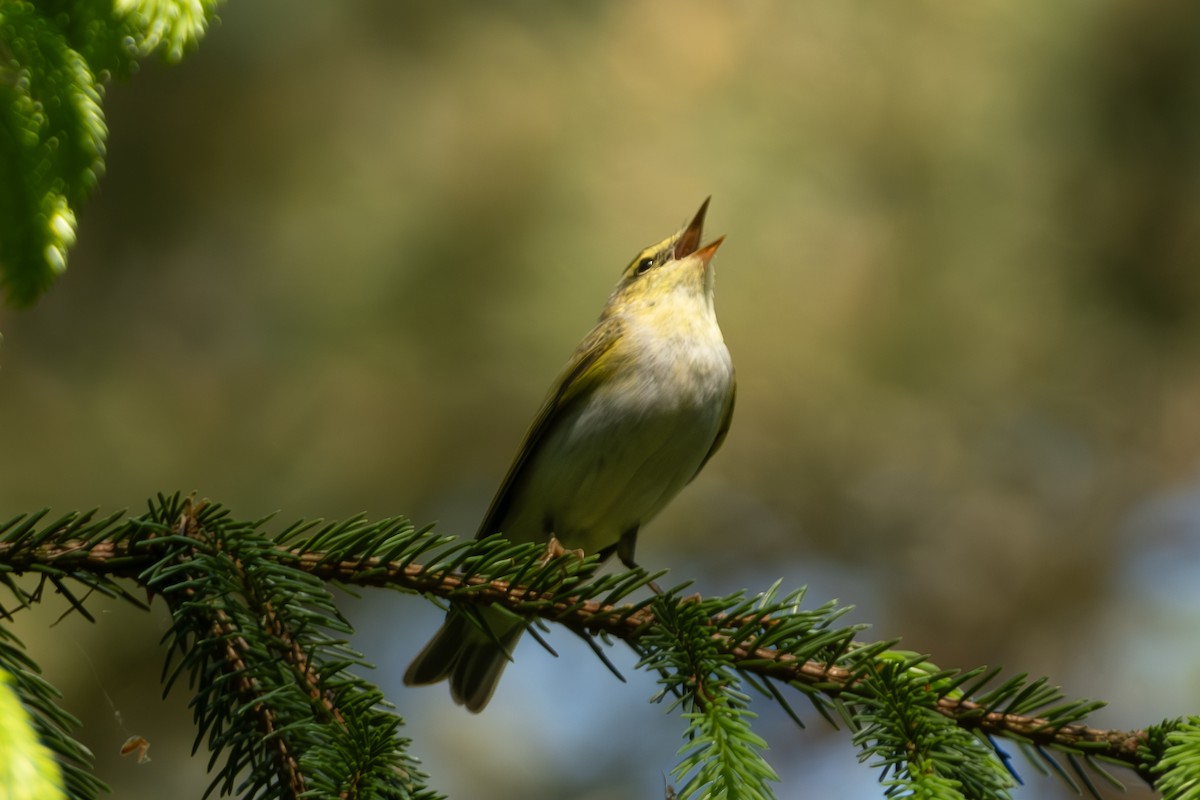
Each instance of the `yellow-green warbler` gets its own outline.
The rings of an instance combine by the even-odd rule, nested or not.
[[[480,527],[479,537],[501,532],[512,542],[549,542],[553,536],[564,547],[618,558],[632,569],[637,531],[692,479],[723,442],[730,423],[735,397],[734,369],[715,316],[713,257],[724,237],[700,248],[707,199],[687,227],[639,253],[625,270],[592,331],[582,340],[533,422]],[[448,678],[453,699],[475,713],[486,706],[528,621],[501,608],[484,608],[473,619],[452,608],[442,627],[404,674],[406,685],[429,684]]]

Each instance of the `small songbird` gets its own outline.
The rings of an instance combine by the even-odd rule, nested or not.
[[[713,257],[724,237],[700,247],[708,199],[688,225],[668,238],[640,252],[626,268],[595,325],[579,345],[536,416],[479,529],[479,537],[501,532],[512,542],[552,542],[607,558],[615,553],[624,565],[633,569],[636,540],[640,527],[656,515],[698,472],[721,445],[729,428],[735,397],[734,369],[715,315]],[[484,607],[468,613],[451,608],[444,624],[404,673],[406,685],[423,685],[449,678],[452,699],[476,713],[486,707],[528,621],[502,608]]]

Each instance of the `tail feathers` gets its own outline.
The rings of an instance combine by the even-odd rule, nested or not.
[[[413,661],[404,675],[405,685],[433,684],[449,677],[451,694],[455,702],[474,712],[479,712],[487,705],[525,627],[524,621],[506,612],[495,609],[483,609],[477,615],[479,621],[473,621],[463,612],[451,611],[442,627]],[[480,629],[481,624],[487,626],[487,630]]]

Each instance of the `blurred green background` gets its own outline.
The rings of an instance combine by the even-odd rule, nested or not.
[[[198,51],[175,68],[154,64],[108,92],[109,172],[86,210],[68,274],[30,312],[0,311],[0,517],[38,509],[139,508],[155,491],[195,490],[250,518],[280,509],[281,518],[405,515],[471,535],[546,388],[598,312],[628,257],[679,227],[711,193],[708,236],[729,234],[718,258],[718,312],[739,373],[739,402],[729,440],[701,477],[641,535],[640,560],[708,593],[809,584],[812,604],[839,596],[878,638],[897,636],[944,666],[1008,665],[1112,703],[1093,724],[1128,729],[1200,708],[1200,224],[1200,5],[1184,1],[862,3],[857,0],[418,3],[232,0]],[[684,726],[646,703],[654,682],[643,675],[622,686],[565,634],[557,661],[526,641],[489,711],[477,718],[452,705],[445,689],[402,689],[401,670],[437,624],[438,614],[417,598],[376,591],[345,606],[438,787],[458,797],[660,798]],[[52,606],[26,615],[19,630],[77,715],[117,798],[200,797],[206,758],[193,758],[186,691],[159,701],[161,606],[151,616],[97,602],[97,626]],[[805,732],[760,704],[782,796],[880,797],[876,771],[856,764],[848,738],[805,709]],[[1071,795],[1018,757],[1026,798]],[[134,733],[151,740],[151,762],[139,766],[116,751]]]

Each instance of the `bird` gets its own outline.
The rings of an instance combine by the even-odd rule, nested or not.
[[[635,548],[640,529],[697,475],[725,440],[733,414],[736,392],[735,370],[715,313],[713,258],[724,237],[700,246],[709,197],[686,226],[637,254],[624,270],[592,330],[584,337],[553,385],[527,432],[478,529],[477,539],[498,533],[515,543],[537,542],[598,555],[603,562],[615,554],[624,566],[636,569]],[[448,679],[453,701],[478,714],[488,704],[529,620],[505,609],[487,605],[468,611],[452,606],[441,628],[415,658],[404,675],[405,685],[427,685]]]

